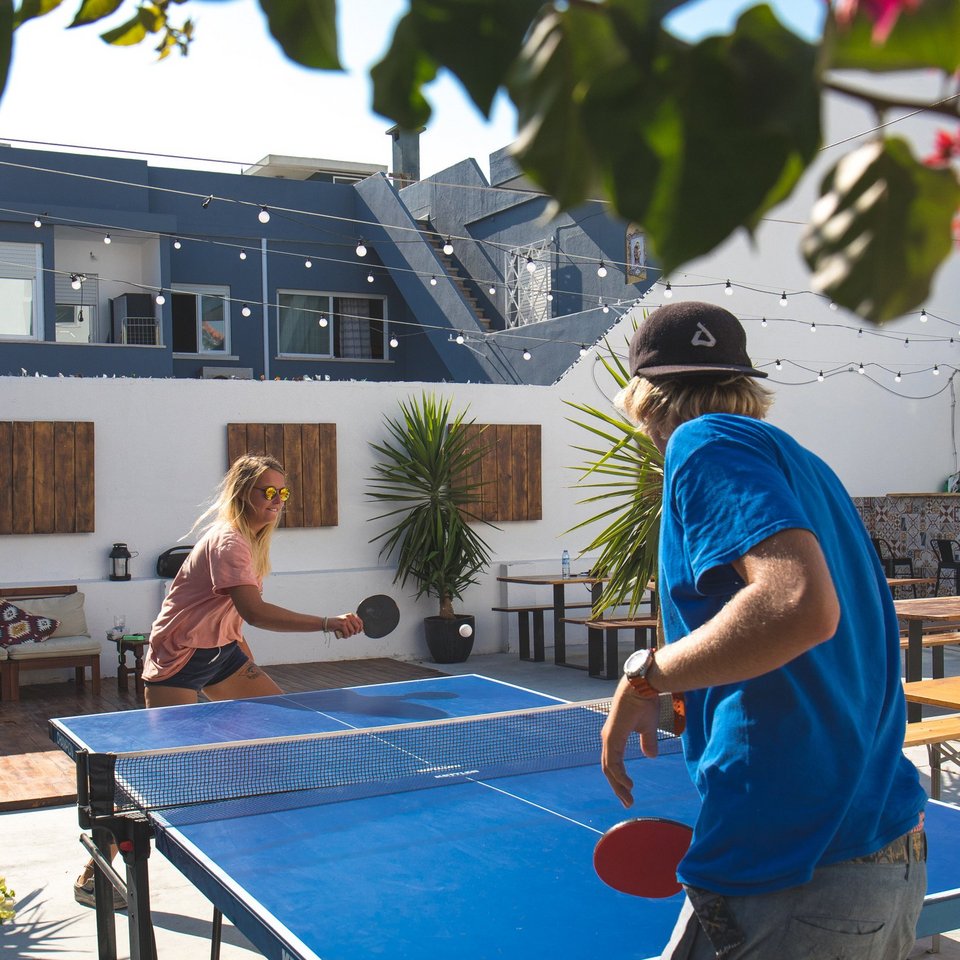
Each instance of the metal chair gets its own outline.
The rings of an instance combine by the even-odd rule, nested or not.
[[[939,595],[941,577],[953,575],[954,580],[954,594],[960,593],[960,541],[949,539],[933,539],[934,547],[938,557],[936,580],[935,595]]]
[[[905,566],[909,571],[909,576],[914,577],[913,559],[908,556],[896,556],[888,541],[880,538],[870,538],[873,544],[887,577],[897,577],[896,568]]]

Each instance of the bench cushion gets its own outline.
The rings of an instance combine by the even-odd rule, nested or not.
[[[16,604],[31,614],[49,617],[60,621],[58,628],[52,633],[52,638],[85,636],[90,636],[85,616],[84,607],[85,596],[81,591],[63,596],[15,599]]]
[[[54,637],[42,642],[26,642],[5,649],[8,660],[23,660],[48,658],[75,655],[96,655],[101,653],[101,642],[88,636]]]
[[[59,625],[58,621],[44,615],[35,615],[8,601],[0,600],[0,646],[6,648],[25,643],[42,643],[54,632]]]

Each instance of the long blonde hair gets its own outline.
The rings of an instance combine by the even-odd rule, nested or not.
[[[774,401],[774,394],[752,377],[737,374],[723,378],[677,378],[652,381],[641,377],[633,377],[612,401],[634,424],[653,432],[669,433],[682,423],[708,413],[729,413],[763,419]]]
[[[196,520],[191,532],[200,529],[205,531],[216,524],[223,524],[233,527],[249,542],[253,556],[254,568],[259,577],[265,577],[270,571],[270,547],[276,523],[269,523],[255,534],[251,529],[246,513],[246,506],[251,491],[266,470],[275,470],[283,475],[284,468],[275,458],[264,455],[245,454],[236,459],[219,484],[210,507]]]

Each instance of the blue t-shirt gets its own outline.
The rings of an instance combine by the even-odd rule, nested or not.
[[[693,842],[678,871],[682,882],[728,895],[763,893],[806,883],[815,868],[873,852],[914,826],[926,799],[915,768],[902,754],[906,710],[900,682],[899,629],[884,573],[857,511],[838,478],[827,465],[778,428],[750,417],[710,414],[682,424],[671,437],[666,451],[659,570],[659,586],[666,642],[676,641],[713,617],[744,584],[731,564],[760,542],[785,529],[804,529],[815,533],[833,578],[842,613],[836,634],[779,669],[748,681],[687,692],[686,762],[703,802]]]

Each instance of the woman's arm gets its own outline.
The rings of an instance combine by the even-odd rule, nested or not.
[[[327,617],[299,613],[264,601],[258,588],[251,584],[244,584],[227,590],[238,612],[246,623],[259,628],[279,632],[306,632],[329,631],[347,637],[357,634],[364,628],[362,622],[355,612]]]

